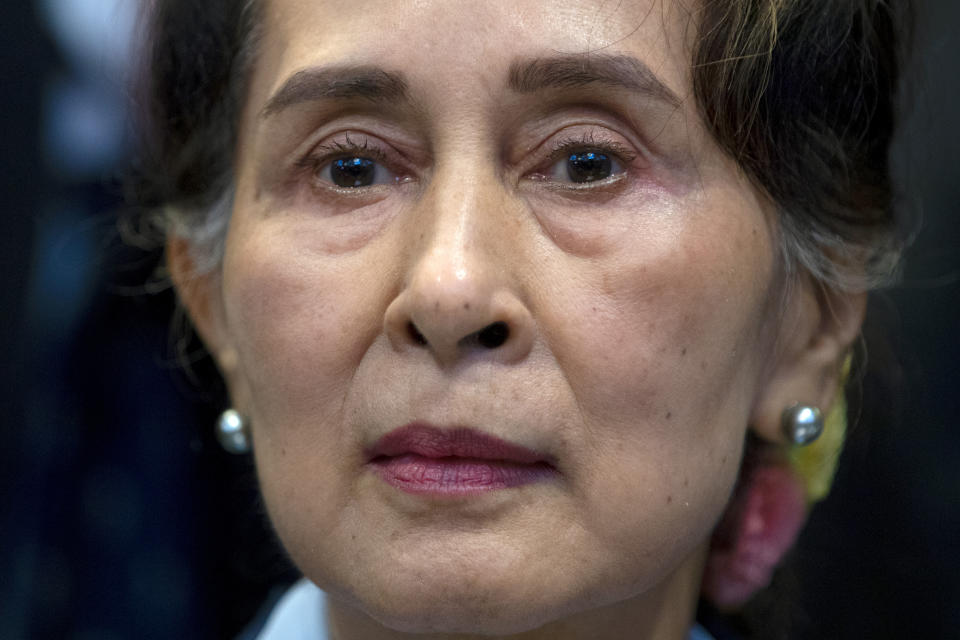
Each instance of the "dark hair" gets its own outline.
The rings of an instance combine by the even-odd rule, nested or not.
[[[778,205],[790,256],[815,276],[833,285],[867,288],[886,282],[899,255],[887,154],[894,131],[903,28],[910,23],[910,4],[902,0],[769,0],[763,1],[705,0],[694,59],[693,82],[697,103],[715,140]]]
[[[134,92],[141,144],[140,154],[130,180],[130,195],[141,212],[160,228],[190,237],[196,245],[205,245],[206,260],[198,253],[200,269],[216,267],[229,216],[232,193],[232,174],[239,117],[246,91],[256,45],[261,3],[257,0],[155,0],[148,4],[141,25],[145,42]]]

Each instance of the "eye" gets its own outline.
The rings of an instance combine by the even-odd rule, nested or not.
[[[555,155],[555,159],[540,175],[550,181],[578,185],[590,183],[607,181],[624,173],[627,161],[623,159],[623,154],[597,146],[568,145],[562,144]]]
[[[613,157],[601,150],[590,150],[570,153],[563,163],[562,170],[570,181],[577,183],[584,183],[607,179],[613,175],[622,171],[622,169]]]
[[[357,155],[353,156],[339,157],[320,165],[317,169],[316,174],[319,179],[329,182],[338,187],[352,189],[367,187],[380,184],[386,184],[399,181],[398,177],[390,171],[374,158]]]

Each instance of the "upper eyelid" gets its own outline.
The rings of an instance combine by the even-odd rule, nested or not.
[[[615,141],[580,140],[574,139],[561,140],[556,143],[548,159],[550,161],[562,159],[561,156],[577,150],[601,150],[615,156],[620,160],[624,162],[631,162],[639,156],[638,152],[632,150],[627,146]]]
[[[310,159],[318,156],[330,158],[333,158],[339,155],[354,153],[358,155],[365,154],[370,154],[380,156],[386,155],[378,144],[370,144],[370,140],[368,136],[362,135],[362,141],[351,140],[349,133],[344,132],[342,141],[336,138],[323,141],[313,146],[304,154],[303,159]]]
[[[541,122],[532,121],[521,129],[521,135],[536,138],[540,141],[526,147],[525,151],[537,151],[546,146],[552,146],[557,139],[583,138],[601,144],[611,141],[618,141],[632,148],[647,151],[643,137],[630,122],[618,116],[612,116],[602,110],[587,109],[585,113],[576,113],[571,116],[557,115],[551,113],[543,114]],[[557,123],[551,126],[552,121]]]
[[[390,147],[384,143],[371,144],[369,135],[363,134],[357,134],[362,136],[362,141],[351,140],[348,131],[341,134],[336,134],[330,138],[313,146],[295,162],[298,169],[317,170],[326,166],[338,158],[348,157],[352,154],[359,156],[368,156],[377,162],[385,165],[388,170],[398,172],[404,172],[409,171],[409,165],[405,160],[401,160],[402,154],[393,150],[385,150],[383,146]],[[342,135],[343,139],[337,139]]]
[[[578,135],[556,133],[539,145],[537,149],[542,149],[544,145],[549,145],[550,149],[545,156],[541,153],[540,157],[520,170],[520,175],[527,176],[534,174],[541,174],[553,167],[556,163],[562,161],[566,155],[575,150],[589,150],[594,149],[601,150],[615,156],[617,160],[623,164],[624,172],[629,172],[630,167],[640,158],[645,157],[641,151],[636,149],[632,143],[622,142],[616,138],[623,138],[620,134],[596,136],[592,130]]]

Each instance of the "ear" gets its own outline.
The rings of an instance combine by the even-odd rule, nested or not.
[[[798,403],[819,407],[825,415],[834,402],[844,357],[860,330],[866,307],[866,292],[845,292],[830,288],[804,274],[794,282],[780,321],[775,353],[776,358],[755,403],[750,424],[755,434],[765,441],[785,444],[786,438],[781,429],[781,416],[785,409]]]
[[[190,242],[183,237],[172,234],[167,238],[166,251],[167,267],[179,298],[190,318],[195,329],[223,375],[233,396],[236,385],[234,384],[237,371],[237,354],[229,338],[221,289],[221,279],[219,270],[205,273],[197,273]]]

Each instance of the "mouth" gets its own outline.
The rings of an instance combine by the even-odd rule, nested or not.
[[[519,487],[556,478],[559,473],[549,457],[530,449],[469,428],[443,429],[421,423],[412,423],[382,436],[367,452],[368,465],[384,482],[406,493],[439,497],[463,497]]]

